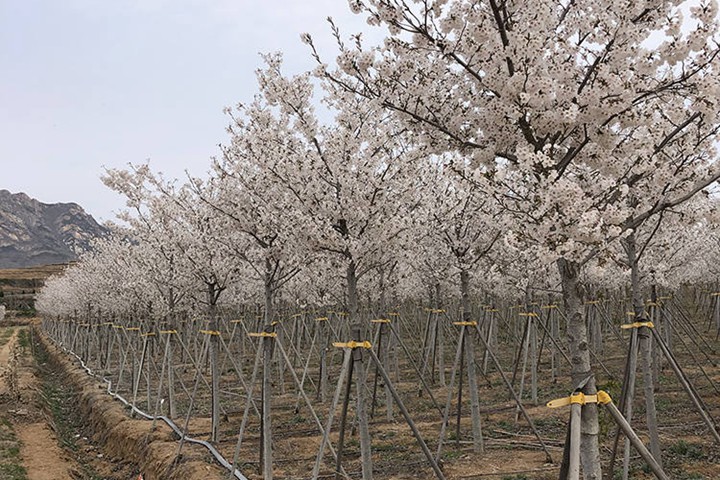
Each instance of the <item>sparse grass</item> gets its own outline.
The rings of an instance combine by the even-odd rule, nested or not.
[[[290,423],[295,424],[299,424],[304,423],[306,422],[306,418],[301,415],[297,414],[298,415],[293,416]]]
[[[74,407],[76,395],[64,378],[44,347],[39,342],[34,344],[33,352],[41,381],[41,385],[43,407],[50,412],[60,446],[77,456],[82,457],[82,449],[78,443],[76,433],[82,428],[81,421]],[[102,480],[89,462],[80,461],[83,473],[83,478],[90,480]],[[29,342],[29,334],[26,334]]]
[[[15,327],[6,327],[4,328],[0,328],[0,348],[4,346],[8,343],[10,339],[13,335],[15,331]]]
[[[6,410],[6,405],[0,406],[0,479],[7,480],[27,480],[27,473],[20,460],[20,442],[16,435],[14,427],[9,417],[2,415]],[[10,327],[0,329],[0,346],[6,345],[15,332],[15,328]]]
[[[671,410],[675,405],[673,399],[665,397],[657,396],[655,398],[656,411],[661,412],[665,412]]]
[[[0,464],[0,478],[7,480],[27,480],[27,471],[22,465],[15,463],[10,464]]]
[[[18,333],[18,344],[24,349],[25,349],[30,346],[30,336],[26,328],[21,328],[19,332]]]
[[[456,459],[462,456],[463,452],[460,450],[447,448],[443,453],[442,455],[445,460],[451,460]]]
[[[78,446],[75,440],[73,432],[73,426],[70,420],[68,409],[73,403],[71,396],[67,390],[67,388],[63,388],[62,382],[57,375],[53,374],[52,368],[49,364],[49,356],[46,350],[38,347],[35,351],[35,359],[38,365],[40,365],[39,371],[42,381],[42,393],[43,405],[51,414],[54,421],[59,443],[64,447],[74,452],[78,451]]]
[[[691,460],[700,460],[705,458],[705,454],[700,446],[690,443],[689,443],[684,440],[679,440],[673,444],[669,447],[669,451],[675,455]]]
[[[509,431],[515,428],[515,425],[511,422],[508,420],[504,420],[504,419],[497,422],[496,423],[497,427],[504,430]]]
[[[20,458],[20,443],[15,433],[12,423],[4,416],[0,416],[0,479],[7,480],[27,480],[27,474],[25,468],[22,466]]]
[[[403,445],[400,445],[392,443],[378,443],[375,445],[373,445],[373,451],[382,452],[402,452],[407,450],[407,446]]]
[[[534,420],[535,426],[538,427],[549,428],[553,428],[564,427],[564,422],[561,418],[555,417],[547,417],[545,418],[539,418]]]

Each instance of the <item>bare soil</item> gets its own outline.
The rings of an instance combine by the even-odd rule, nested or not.
[[[57,438],[45,421],[21,425],[18,429],[18,437],[22,445],[21,452],[22,464],[26,468],[28,480],[61,480],[74,478],[71,472],[78,470],[76,461],[65,453],[59,446]]]
[[[158,428],[153,431],[149,421],[130,419],[121,408],[81,371],[72,365],[35,333],[31,338],[32,326],[0,327],[0,370],[3,374],[0,384],[0,480],[136,480],[141,473],[146,480],[179,478],[192,479],[216,478],[216,468],[206,459],[199,465],[193,461],[199,453],[192,448],[186,448],[187,454],[173,473],[164,474],[174,459],[176,442],[168,429]]]
[[[68,418],[69,430],[57,421],[55,411],[46,422],[61,443],[70,436],[77,447],[64,446],[57,463],[70,459],[69,471],[72,479],[134,479],[141,471],[147,480],[227,478],[227,474],[214,465],[206,451],[186,445],[181,458],[176,463],[177,439],[163,424],[154,429],[149,421],[130,418],[127,411],[107,394],[105,386],[89,376],[76,362],[41,338],[37,338],[32,348],[41,349],[37,372],[49,371],[53,386],[61,392],[47,394],[48,375],[39,374],[44,396],[57,398],[56,405],[71,405],[70,411],[60,409],[60,418]],[[567,409],[550,410],[543,405],[546,400],[567,396],[567,371],[564,366],[556,383],[550,381],[548,360],[544,356],[540,365],[539,405],[534,406],[526,399],[529,412],[554,460],[550,464],[524,419],[517,420],[515,409],[497,371],[490,369],[486,377],[478,376],[486,451],[482,454],[473,452],[468,407],[463,407],[459,439],[455,432],[455,419],[451,418],[442,455],[443,469],[447,479],[545,480],[557,478],[569,413]],[[655,397],[659,416],[664,468],[674,480],[720,479],[720,446],[715,444],[668,366],[663,363]],[[303,404],[296,410],[297,397],[290,379],[275,377],[273,387],[273,439],[275,455],[275,479],[308,479],[320,441],[319,432]],[[381,380],[376,415],[371,421],[375,478],[382,479],[432,478],[433,474],[397,409],[393,421],[386,418]],[[720,397],[715,390],[720,381],[718,340],[714,333],[707,338],[712,345],[707,352],[709,359],[702,358],[698,350],[693,351],[715,385],[709,384],[692,356],[692,350],[676,345],[677,357],[703,398],[714,418],[720,418]],[[437,446],[438,414],[426,394],[418,395],[418,382],[405,363],[401,362],[401,374],[396,386],[419,429],[433,452]],[[242,413],[241,387],[228,389],[222,425],[222,440],[218,446],[226,458],[232,458]],[[609,337],[601,358],[611,375],[599,374],[600,386],[614,397],[618,395],[624,366],[625,342]],[[240,454],[240,468],[250,479],[259,479],[259,420],[252,414]],[[346,442],[344,466],[353,478],[359,471],[359,441],[350,427]],[[600,418],[603,465],[607,465],[615,427],[609,415],[602,413]],[[647,441],[641,378],[637,387],[633,424],[643,440]],[[210,423],[206,411],[199,411],[189,424],[192,435],[201,439],[209,437]],[[652,479],[638,457],[633,454],[630,479]],[[432,386],[435,397],[443,405],[447,396],[447,389],[435,381]],[[185,385],[192,385],[192,371],[177,363],[176,374],[184,376]],[[506,348],[500,353],[503,365],[511,365],[516,352]],[[223,385],[238,385],[232,369],[228,366]],[[29,413],[24,423],[13,419],[13,424],[34,425],[43,421]],[[30,379],[19,381],[28,392],[37,391]],[[321,472],[324,478],[332,478],[332,469],[327,461]],[[6,363],[11,357],[9,349],[0,350],[0,360]],[[319,407],[318,414],[324,419],[327,415],[326,407]],[[337,445],[336,425],[330,438]],[[337,369],[338,355],[329,363]]]

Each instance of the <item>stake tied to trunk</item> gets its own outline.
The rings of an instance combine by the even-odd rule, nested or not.
[[[372,349],[372,344],[368,341],[364,341],[360,342],[356,341],[351,341],[349,342],[333,342],[333,347],[344,348],[351,348],[349,349],[361,348]]]
[[[628,329],[644,327],[650,328],[654,328],[654,326],[653,322],[649,321],[644,321],[646,322],[636,322],[628,324],[621,325],[621,329]]]
[[[552,400],[545,405],[549,408],[557,408],[573,404],[579,404],[583,405],[593,403],[607,404],[613,400],[607,392],[600,390],[594,395],[587,395],[581,392],[574,393],[568,397]]]

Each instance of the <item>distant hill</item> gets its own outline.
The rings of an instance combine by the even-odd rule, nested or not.
[[[105,235],[108,231],[99,224],[76,203],[68,203],[46,204],[31,198],[23,193],[14,194],[6,190],[0,190],[0,268],[22,268],[34,266],[66,263],[77,259],[77,253],[88,248],[92,239]]]

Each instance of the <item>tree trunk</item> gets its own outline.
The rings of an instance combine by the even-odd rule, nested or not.
[[[262,399],[262,417],[261,421],[262,451],[262,472],[264,480],[272,480],[273,476],[273,460],[272,439],[271,416],[271,399],[272,397],[270,375],[271,377],[271,367],[273,352],[273,338],[265,336],[262,340],[263,358]]]
[[[363,365],[363,348],[355,348],[353,352],[353,358],[356,386],[356,412],[359,429],[362,472],[362,480],[372,480],[372,468],[371,443],[366,406],[366,371]],[[359,342],[366,341],[359,316],[356,263],[351,259],[348,265],[346,273],[348,301],[348,312],[352,339]]]
[[[319,386],[317,394],[317,398],[324,404],[326,400],[326,394],[328,381],[327,362],[327,357],[329,341],[329,335],[327,332],[326,320],[321,320],[316,322],[318,331],[317,334],[319,338],[320,362],[320,373]]]
[[[210,345],[211,385],[212,406],[211,407],[211,441],[217,442],[219,435],[220,407],[220,392],[219,383],[220,377],[218,355],[218,335],[210,334]],[[217,284],[208,284],[209,306],[209,330],[214,333],[219,329],[216,306],[216,302],[218,297]]]
[[[480,410],[480,404],[476,373],[475,354],[475,343],[471,329],[469,335],[465,336],[467,363],[468,385],[471,403],[471,416],[473,439],[473,449],[475,453],[484,453],[484,443],[482,429]],[[465,326],[461,328],[470,328]]]
[[[271,262],[269,258],[265,258],[264,296],[265,306],[265,328],[271,327],[271,325],[274,314],[273,299],[273,270]]]
[[[462,321],[470,321],[472,312],[471,313],[470,296],[470,283],[469,274],[466,269],[461,269],[460,274],[460,291],[461,295],[462,317]]]
[[[357,284],[357,274],[355,260],[350,260],[346,270],[347,294],[347,302],[349,319],[352,326],[354,324],[360,325],[358,316],[359,312]]]
[[[583,297],[579,283],[580,266],[574,262],[561,258],[557,263],[561,279],[565,311],[568,319],[567,333],[571,363],[572,389],[592,374],[586,324],[583,317]],[[599,430],[597,405],[592,403],[583,405],[581,419],[581,446],[580,453],[584,479],[589,480],[600,480],[602,476],[599,449]],[[583,389],[584,394],[596,394],[595,378],[591,377]]]
[[[379,304],[380,316],[384,318],[387,314],[387,298],[386,293],[385,274],[385,270],[382,266],[378,268],[379,282]]]
[[[650,437],[651,451],[657,462],[661,464],[659,437],[657,426],[657,416],[654,395],[654,388],[652,346],[652,337],[648,327],[640,327],[638,332],[639,340],[639,362],[643,372],[644,392],[646,407],[646,421]],[[624,241],[624,246],[631,269],[631,283],[633,307],[636,321],[646,321],[642,292],[640,287],[639,268],[636,247],[636,239],[634,233],[630,233]]]

